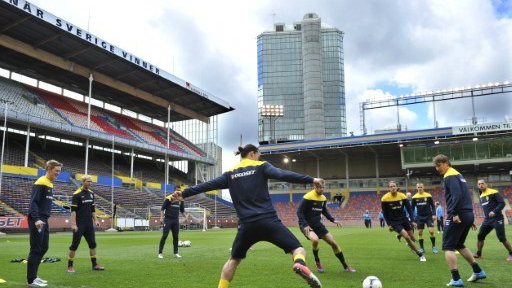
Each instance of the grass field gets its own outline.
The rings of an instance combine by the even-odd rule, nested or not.
[[[106,267],[106,272],[91,271],[87,245],[84,239],[78,250],[75,261],[76,274],[66,273],[67,253],[71,240],[71,234],[67,233],[51,234],[50,239],[50,249],[45,257],[60,257],[62,262],[40,264],[39,276],[50,283],[49,287],[217,287],[222,266],[229,256],[229,251],[236,229],[202,231],[181,231],[180,240],[192,240],[192,248],[180,248],[181,259],[172,258],[172,245],[170,236],[165,249],[165,259],[156,259],[160,232],[147,232],[97,233],[98,251],[98,262]],[[361,287],[362,280],[367,276],[374,275],[380,278],[386,288],[395,287],[443,287],[448,282],[450,275],[442,253],[435,255],[430,252],[426,254],[427,262],[419,262],[418,257],[410,252],[404,244],[397,241],[394,234],[380,228],[367,229],[356,227],[330,228],[342,248],[349,265],[357,269],[356,273],[341,272],[341,266],[326,243],[321,244],[320,254],[325,270],[319,277],[324,287]],[[290,256],[268,243],[262,242],[257,244],[240,266],[230,287],[268,287],[308,287],[291,269],[292,263]],[[9,235],[0,238],[0,277],[8,282],[0,287],[25,287],[26,264],[10,263],[13,258],[26,258],[29,249],[28,242],[28,235]],[[466,283],[466,287],[512,287],[512,262],[505,261],[507,254],[501,243],[497,241],[495,234],[491,233],[487,239],[483,258],[479,262],[489,277],[478,284]],[[292,229],[308,251],[307,263],[311,269],[314,264],[310,245],[296,227]],[[470,267],[459,257],[461,275],[464,280],[468,278],[471,272]],[[476,232],[471,231],[467,243],[473,250],[476,242]],[[430,242],[427,238],[425,248],[430,251]],[[441,240],[441,234],[437,234],[439,248]],[[512,236],[509,227],[508,236]]]

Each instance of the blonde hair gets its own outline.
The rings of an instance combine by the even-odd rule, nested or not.
[[[81,178],[81,182],[84,183],[87,179],[91,179],[92,182],[92,177],[89,175],[83,175]]]
[[[62,167],[63,165],[63,164],[55,160],[50,160],[46,162],[46,170],[49,171],[53,170],[53,168],[58,167]]]

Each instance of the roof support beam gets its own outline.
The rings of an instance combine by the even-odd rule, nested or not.
[[[81,76],[87,78],[92,74],[96,82],[98,82],[138,98],[155,104],[166,109],[170,105],[173,112],[178,113],[193,119],[197,119],[206,123],[209,123],[209,118],[190,109],[151,94],[126,83],[117,80],[104,74],[93,71],[91,69],[67,60],[63,58],[36,48],[30,45],[10,37],[4,34],[0,35],[0,45],[19,52],[31,57]]]
[[[118,80],[135,72],[136,70],[134,69],[130,71],[123,74],[121,74],[117,76],[114,78],[112,79]]]
[[[63,55],[63,58],[67,60],[68,59],[78,55],[87,51],[92,47],[90,46],[83,49],[81,49],[74,51],[73,51],[65,55]]]
[[[58,38],[59,37],[65,33],[63,32],[61,33],[57,33],[52,36],[40,41],[33,46],[35,48],[37,48],[41,46]]]
[[[112,59],[114,60],[104,62],[99,64],[91,69],[96,70],[105,66],[115,63],[119,61],[118,59]]]
[[[148,84],[154,83],[155,82],[159,80],[159,79],[155,77],[155,78],[152,79],[141,83],[135,86],[135,87],[139,88]]]
[[[18,19],[18,20],[11,23],[7,25],[0,27],[0,33],[3,33],[12,28],[22,23],[31,18],[33,17],[31,15],[26,17]]]

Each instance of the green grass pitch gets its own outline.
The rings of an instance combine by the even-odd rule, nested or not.
[[[98,262],[106,267],[105,272],[91,271],[87,244],[83,238],[75,259],[75,274],[66,273],[68,247],[71,242],[71,233],[50,234],[50,249],[45,257],[60,257],[63,262],[51,263],[41,263],[38,276],[49,281],[49,287],[217,287],[222,266],[229,256],[229,249],[236,233],[235,229],[202,231],[181,231],[179,240],[189,240],[193,243],[191,248],[180,248],[181,259],[172,258],[172,236],[168,238],[164,253],[165,259],[157,259],[157,254],[160,232],[147,232],[97,233],[98,251]],[[409,251],[403,241],[399,243],[395,238],[396,234],[380,228],[367,229],[358,227],[329,228],[344,251],[348,264],[356,269],[356,273],[342,272],[341,266],[325,242],[321,243],[320,254],[325,271],[322,275],[316,272],[324,287],[362,287],[361,283],[366,276],[374,275],[380,278],[385,288],[398,287],[444,287],[451,277],[442,253],[435,255],[430,252],[430,239],[425,240],[427,263],[419,262],[418,257]],[[291,257],[285,254],[278,248],[266,242],[260,242],[254,246],[254,250],[248,252],[248,256],[239,267],[230,287],[236,288],[269,287],[307,287],[304,281],[293,273]],[[6,280],[0,287],[25,287],[26,264],[10,263],[11,258],[27,258],[29,247],[28,234],[0,236],[0,278]],[[512,287],[512,262],[505,261],[507,254],[502,244],[498,242],[493,231],[488,237],[484,249],[484,258],[478,261],[489,277],[479,284],[465,283],[466,287]],[[300,240],[308,252],[307,263],[311,269],[314,265],[310,243],[302,236],[297,228],[291,229]],[[459,255],[460,271],[463,280],[467,279],[472,271]],[[477,232],[471,231],[466,244],[474,252]],[[436,234],[439,249],[441,245],[441,234]],[[509,225],[508,230],[509,239],[511,229]]]

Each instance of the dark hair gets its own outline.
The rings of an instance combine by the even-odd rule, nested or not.
[[[242,158],[248,157],[246,156],[251,152],[259,152],[258,148],[255,146],[251,144],[248,144],[243,147],[239,146],[237,152],[235,152],[235,155],[239,155],[240,154]]]
[[[447,163],[449,167],[450,166],[451,166],[450,160],[448,156],[441,154],[439,154],[433,158],[433,164],[436,165],[442,163]]]

